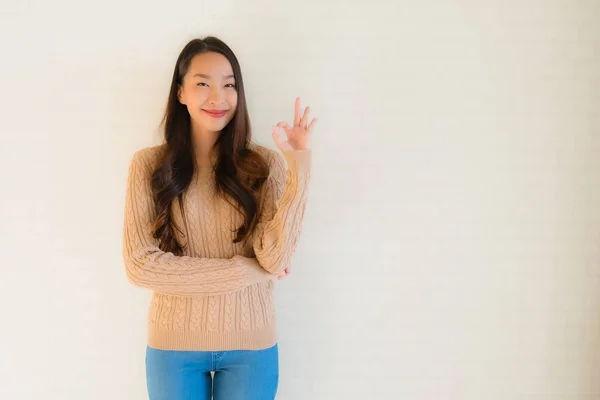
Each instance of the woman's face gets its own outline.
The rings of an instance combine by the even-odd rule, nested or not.
[[[210,132],[220,132],[231,120],[235,114],[237,103],[237,94],[232,67],[226,57],[218,53],[208,52],[194,56],[178,92],[178,98],[181,104],[186,105],[194,127]]]

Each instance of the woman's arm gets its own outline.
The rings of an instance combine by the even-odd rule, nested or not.
[[[270,175],[266,183],[263,204],[253,244],[254,251],[261,266],[268,271],[279,276],[288,268],[300,234],[306,205],[311,169],[311,153],[309,143],[312,130],[316,122],[316,117],[309,122],[309,107],[305,108],[302,114],[300,110],[300,98],[295,99],[293,126],[289,126],[286,122],[279,122],[273,129],[273,138],[288,164],[289,169],[285,170],[282,158],[278,153],[271,152],[269,159]],[[280,138],[280,129],[284,129],[285,139]]]
[[[137,286],[148,288],[160,293],[183,296],[196,295],[216,295],[230,293],[256,283],[273,279],[273,275],[262,269],[256,259],[239,256],[227,259],[200,258],[184,256],[176,256],[172,253],[161,251],[157,240],[152,237],[152,227],[154,219],[154,204],[151,191],[151,171],[146,155],[149,150],[142,150],[137,152],[131,161],[127,184],[123,244],[123,255],[127,276],[130,282]]]
[[[289,266],[301,232],[302,224],[307,201],[308,187],[310,181],[311,163],[311,150],[306,150],[292,151],[283,151],[283,157],[279,153],[273,151],[269,152],[270,175],[265,184],[259,221],[256,228],[253,245],[254,251],[259,264],[266,270],[276,275],[280,274]],[[288,167],[286,171],[283,158],[287,161]]]

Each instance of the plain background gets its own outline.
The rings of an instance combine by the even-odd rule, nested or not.
[[[314,136],[314,174],[304,227],[290,278],[278,284],[277,293],[281,354],[281,383],[278,399],[523,400],[600,399],[600,3],[582,0],[412,1],[122,1],[2,1],[0,26],[2,61],[0,65],[1,100],[0,293],[1,314],[0,399],[132,400],[146,398],[144,356],[149,292],[128,285],[120,255],[126,169],[134,150],[160,142],[159,126],[176,56],[189,39],[214,33],[233,47],[242,65],[256,142],[271,146],[270,127],[281,120],[291,121],[295,95],[311,106],[319,119]]]

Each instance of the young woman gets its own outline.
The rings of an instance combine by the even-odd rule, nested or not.
[[[129,282],[155,292],[150,305],[146,362],[147,383],[150,400],[214,399],[219,400],[265,400],[275,398],[278,385],[278,353],[273,293],[274,279],[286,277],[301,229],[311,169],[310,133],[316,120],[308,121],[309,107],[301,111],[297,98],[293,125],[281,122],[273,127],[273,138],[280,152],[253,144],[240,66],[233,52],[225,43],[214,37],[189,41],[178,57],[174,70],[164,121],[165,144],[139,150],[134,155],[129,167],[124,229],[124,259]],[[285,132],[285,139],[280,138],[281,129]]]

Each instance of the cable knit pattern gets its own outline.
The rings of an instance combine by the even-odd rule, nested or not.
[[[287,172],[283,162],[277,153],[272,153],[270,162],[272,178],[268,180],[265,197],[258,226],[253,245],[256,256],[261,266],[272,273],[281,273],[290,263],[293,252],[288,249],[295,249],[297,240],[300,234],[307,198],[307,190],[310,178],[310,159],[311,155],[310,151],[298,152],[284,153],[288,164]],[[279,182],[286,182],[285,186]]]
[[[234,245],[235,229],[242,221],[241,213],[219,196],[215,195],[214,174],[211,169],[202,168],[197,172],[184,196],[183,212],[175,201],[173,207],[173,218],[181,232],[175,231],[177,238],[184,247],[184,255],[178,256],[160,250],[151,232],[155,215],[150,183],[160,152],[160,146],[144,148],[135,153],[130,163],[126,198],[123,245],[124,263],[128,279],[134,285],[150,289],[154,292],[148,314],[148,343],[151,347],[170,350],[210,350],[263,349],[276,344],[275,312],[273,293],[275,276],[289,266],[300,234],[307,200],[307,190],[310,179],[311,151],[278,152],[260,146],[252,146],[268,160],[271,172],[260,195],[258,225],[248,241]]]

